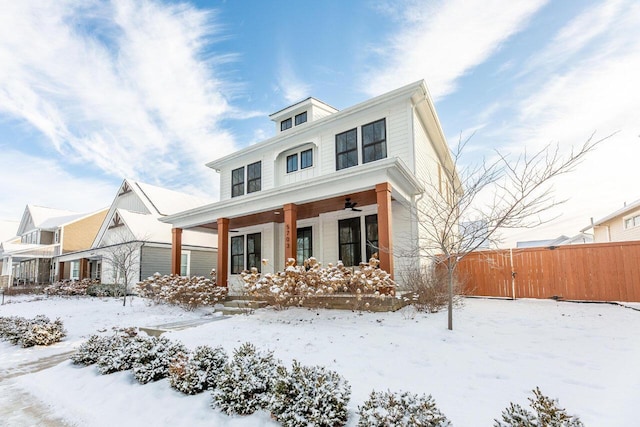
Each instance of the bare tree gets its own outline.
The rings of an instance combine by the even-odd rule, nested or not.
[[[123,306],[125,306],[128,292],[128,283],[135,278],[139,268],[141,247],[142,247],[146,239],[136,239],[123,231],[114,233],[108,244],[102,246],[103,260],[107,261],[112,269],[113,280],[116,287],[122,285],[123,301]]]
[[[468,254],[482,247],[497,245],[500,241],[500,230],[519,228],[533,228],[557,218],[545,216],[549,210],[565,202],[554,198],[551,182],[554,178],[572,172],[580,162],[603,141],[612,135],[595,141],[593,133],[586,142],[566,155],[561,155],[558,145],[548,145],[533,154],[525,152],[514,159],[496,150],[494,160],[468,166],[461,165],[462,156],[469,139],[461,140],[451,154],[452,163],[443,166],[437,182],[424,183],[426,190],[423,197],[412,209],[419,220],[420,236],[417,249],[420,257],[430,259],[436,266],[445,267],[448,284],[448,329],[453,330],[453,305],[456,268],[461,260]]]

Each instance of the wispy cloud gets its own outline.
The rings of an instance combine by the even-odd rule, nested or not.
[[[219,125],[221,119],[235,112],[226,100],[235,88],[219,76],[218,68],[231,57],[204,57],[204,47],[222,35],[214,13],[183,4],[166,5],[150,0],[76,1],[42,2],[26,0],[4,4],[0,21],[0,114],[20,120],[38,130],[56,151],[73,161],[91,164],[112,176],[137,178],[152,182],[177,183],[208,179],[212,172],[205,170],[204,163],[234,150],[234,138]]]
[[[300,79],[295,72],[291,61],[282,54],[279,61],[279,68],[277,86],[277,90],[282,93],[282,95],[287,102],[292,103],[302,100],[310,95],[311,86]]]
[[[463,0],[429,2],[428,6],[420,1],[408,1],[400,6],[396,5],[395,10],[405,10],[400,17],[390,14],[391,18],[402,19],[403,29],[389,40],[388,46],[378,46],[373,49],[377,60],[375,65],[369,69],[365,77],[363,90],[370,95],[376,95],[420,79],[426,79],[433,98],[437,100],[455,90],[457,80],[474,67],[482,63],[500,48],[501,44],[514,34],[521,30],[529,18],[545,4],[546,0],[506,2],[499,0],[492,0],[480,2],[471,2]]]

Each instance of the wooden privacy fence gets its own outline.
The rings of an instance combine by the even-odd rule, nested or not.
[[[458,266],[458,276],[462,281],[467,295],[519,298],[551,298],[555,297],[572,300],[640,302],[640,241],[593,244],[571,245],[564,246],[473,252],[462,259]]]

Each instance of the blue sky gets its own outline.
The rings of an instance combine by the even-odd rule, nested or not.
[[[139,0],[64,0],[53,2],[3,0],[0,30],[0,181],[4,184],[0,206],[0,219],[19,219],[27,203],[86,212],[108,205],[124,177],[217,199],[218,175],[204,166],[206,162],[273,135],[275,127],[267,115],[311,95],[341,109],[419,79],[425,78],[450,145],[473,133],[467,162],[478,161],[496,149],[517,153],[557,142],[563,151],[586,140],[594,131],[599,138],[618,131],[573,173],[555,184],[557,198],[570,200],[554,213],[562,216],[542,229],[509,234],[509,239],[539,239],[574,234],[587,225],[591,216],[598,218],[639,197],[637,164],[640,152],[640,4],[634,0],[492,1],[270,1],[182,2]]]

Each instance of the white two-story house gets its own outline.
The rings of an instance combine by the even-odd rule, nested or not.
[[[312,256],[325,265],[341,260],[345,266],[355,266],[377,253],[382,268],[399,278],[399,270],[416,266],[420,261],[415,250],[421,231],[417,223],[420,219],[414,208],[423,199],[425,188],[446,189],[448,185],[432,185],[444,179],[443,167],[450,171],[453,167],[447,144],[425,82],[419,81],[340,111],[314,98],[309,98],[270,115],[276,126],[276,136],[206,164],[220,174],[220,201],[168,216],[161,220],[173,224],[173,272],[179,273],[182,229],[210,230],[217,233],[218,251],[217,267],[218,283],[230,285],[230,292],[241,290],[239,272],[254,266],[264,273],[282,270],[287,259],[294,258],[299,263]]]

